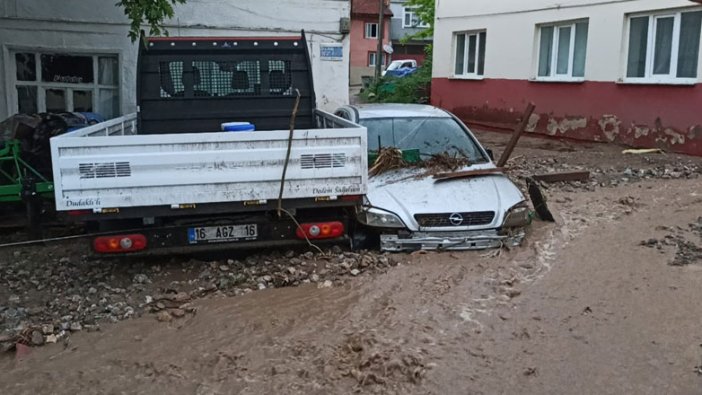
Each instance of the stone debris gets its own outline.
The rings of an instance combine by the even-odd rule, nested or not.
[[[683,266],[702,262],[702,217],[699,217],[696,222],[690,223],[687,228],[679,227],[672,228],[670,227],[659,227],[656,229],[666,231],[670,234],[665,235],[662,239],[651,238],[640,242],[641,246],[658,249],[662,254],[673,248],[675,252],[673,259],[668,263],[672,266]],[[692,240],[699,240],[699,245]]]
[[[335,246],[321,253],[311,252],[279,251],[236,259],[232,258],[216,261],[183,260],[179,257],[152,258],[148,260],[133,259],[128,262],[109,259],[97,259],[84,256],[84,244],[76,244],[29,247],[18,250],[0,251],[0,297],[0,327],[0,346],[14,349],[14,339],[25,330],[27,346],[56,342],[70,332],[99,330],[99,325],[154,314],[156,319],[166,322],[197,312],[192,300],[212,296],[237,296],[264,289],[314,284],[321,288],[331,288],[365,272],[382,272],[397,264],[395,257],[377,252],[349,252]]]

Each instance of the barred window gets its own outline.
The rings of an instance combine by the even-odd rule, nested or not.
[[[180,97],[184,96],[183,71],[183,61],[174,61],[170,62],[159,62],[160,70],[160,76],[161,86],[160,95],[162,98],[175,97]]]

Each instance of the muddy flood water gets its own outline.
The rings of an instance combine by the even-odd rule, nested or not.
[[[702,237],[696,224],[702,214],[702,186],[699,179],[656,179],[591,190],[555,187],[547,192],[556,223],[534,222],[523,246],[512,250],[394,255],[399,264],[382,272],[363,273],[331,288],[310,283],[288,288],[265,289],[234,297],[210,297],[193,301],[197,313],[161,323],[151,314],[105,326],[98,332],[74,334],[68,341],[36,348],[20,359],[10,354],[0,357],[0,394],[75,393],[256,394],[345,394],[352,393],[411,394],[701,394],[702,388],[702,263],[697,252],[682,251],[680,245],[665,240],[685,240],[702,247]]]

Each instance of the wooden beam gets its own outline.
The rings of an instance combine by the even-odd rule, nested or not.
[[[529,120],[535,108],[534,104],[530,102],[527,106],[519,124],[515,127],[514,132],[510,140],[497,163],[497,167],[504,167],[507,162],[517,143],[521,135],[527,127]]]
[[[504,170],[503,168],[495,168],[491,169],[483,169],[462,171],[447,173],[439,173],[434,176],[435,182],[445,181],[454,179],[475,177],[494,174],[503,174]]]
[[[545,174],[533,175],[532,178],[537,181],[545,182],[549,183],[560,182],[583,181],[589,180],[590,176],[590,171],[574,171],[572,172],[558,172]]]

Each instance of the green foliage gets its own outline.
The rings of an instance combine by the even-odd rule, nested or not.
[[[384,77],[377,83],[373,84],[360,95],[363,101],[371,103],[427,103],[429,99],[428,94],[431,81],[432,71],[432,46],[428,44],[425,49],[426,57],[424,64],[414,73],[408,76],[402,78],[390,77]]]
[[[139,38],[141,31],[141,26],[144,22],[149,25],[149,33],[151,36],[164,35],[168,34],[167,30],[162,26],[165,19],[173,17],[174,13],[173,6],[177,4],[184,4],[187,0],[121,0],[115,4],[124,8],[124,13],[131,20],[129,35],[133,43]]]
[[[410,40],[424,39],[433,37],[434,31],[435,7],[435,0],[410,0],[405,3],[405,6],[412,7],[416,7],[415,12],[421,21],[430,24],[428,28],[422,30],[417,33],[404,37],[402,41],[406,42]]]

